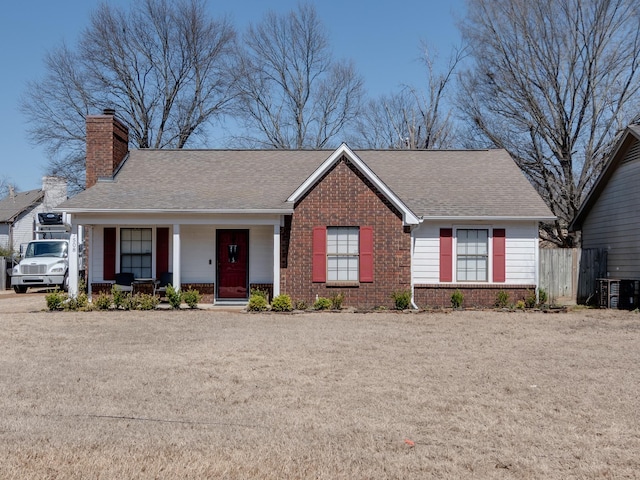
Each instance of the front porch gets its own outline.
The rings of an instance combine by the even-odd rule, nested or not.
[[[280,238],[281,222],[280,215],[271,215],[267,218],[230,217],[175,219],[158,218],[150,219],[120,217],[116,220],[81,217],[77,215],[72,220],[73,235],[78,239],[78,227],[83,226],[86,245],[87,287],[89,297],[103,292],[110,293],[117,273],[126,272],[132,273],[138,290],[148,289],[151,294],[163,274],[168,275],[174,288],[183,290],[194,289],[203,295],[203,304],[245,304],[253,288],[265,289],[271,298],[280,292]],[[71,295],[78,292],[78,254],[71,251],[69,266]]]

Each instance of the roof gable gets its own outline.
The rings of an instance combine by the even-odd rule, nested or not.
[[[629,125],[612,151],[607,162],[603,168],[599,176],[589,192],[569,226],[569,231],[575,231],[580,230],[584,221],[602,193],[616,170],[624,159],[629,149],[632,145],[640,140],[640,126],[636,125]]]
[[[415,225],[419,223],[419,219],[404,203],[352,150],[344,143],[340,147],[333,152],[293,193],[288,197],[287,201],[293,203],[297,201],[325,175],[344,155],[402,214],[403,218],[403,222],[407,225]]]
[[[0,222],[7,223],[13,222],[21,214],[35,205],[43,199],[44,193],[42,189],[29,190],[31,191],[13,193],[13,196],[9,195],[0,201]]]

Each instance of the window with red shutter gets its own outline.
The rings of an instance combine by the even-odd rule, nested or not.
[[[364,226],[366,227],[360,227],[360,251],[359,253],[360,257],[359,261],[360,271],[360,282],[368,283],[374,281],[374,273],[373,250],[374,246],[373,231],[372,227]]]
[[[312,241],[312,282],[326,282],[327,261],[326,256],[327,239],[326,232],[326,227],[321,226],[313,228]]]
[[[493,282],[506,282],[506,234],[505,229],[493,229]]]
[[[440,231],[440,282],[453,282],[453,232],[451,228],[442,228]]]
[[[103,260],[103,280],[115,280],[116,268],[116,227],[106,227],[104,231]]]

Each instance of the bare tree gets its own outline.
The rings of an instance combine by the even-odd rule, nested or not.
[[[105,108],[114,108],[130,129],[130,141],[137,148],[183,148],[193,137],[204,133],[204,126],[222,113],[231,99],[230,85],[234,82],[230,74],[229,61],[235,37],[234,28],[225,20],[215,21],[207,14],[204,1],[188,0],[173,3],[167,0],[138,0],[129,11],[104,3],[93,13],[89,27],[83,33],[75,50],[64,45],[52,51],[46,58],[47,75],[43,80],[30,83],[23,98],[22,109],[30,124],[30,135],[34,142],[45,146],[50,155],[49,172],[67,178],[72,190],[84,189],[84,158],[85,118],[87,114],[100,112]]]
[[[297,10],[280,16],[270,11],[258,25],[250,26],[244,37],[243,46],[238,55],[237,71],[239,76],[236,110],[238,117],[247,129],[247,135],[237,140],[246,145],[274,148],[322,148],[336,138],[357,115],[363,91],[363,84],[352,63],[332,60],[327,35],[312,4],[299,5]]]
[[[640,18],[636,0],[555,0],[549,1],[511,0],[468,0],[468,17],[461,27],[475,61],[474,68],[466,73],[461,89],[460,104],[465,115],[475,129],[497,146],[507,149],[559,219],[554,224],[543,225],[542,234],[544,238],[564,248],[574,244],[566,229],[603,166],[606,157],[621,130],[636,119],[639,111],[640,65]]]
[[[452,116],[452,110],[445,105],[447,94],[457,68],[465,54],[464,49],[455,49],[450,57],[446,68],[440,72],[436,67],[435,58],[430,55],[427,46],[423,45],[423,61],[427,75],[425,88],[421,89],[406,85],[400,92],[382,96],[369,102],[357,122],[357,136],[352,143],[360,148],[424,149],[451,148],[456,140],[455,128]]]
[[[9,195],[11,191],[15,192],[19,191],[7,176],[2,175],[0,178],[0,200]]]

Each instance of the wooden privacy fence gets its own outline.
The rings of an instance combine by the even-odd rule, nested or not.
[[[553,303],[562,302],[575,301],[577,290],[577,278],[579,263],[579,249],[553,249],[541,248],[539,251],[539,265],[540,287],[547,293],[549,302]]]
[[[550,302],[555,303],[576,302],[580,304],[592,304],[596,302],[596,294],[598,286],[597,279],[606,277],[607,267],[607,251],[603,249],[551,249],[541,248],[539,258],[540,287],[546,291]]]

